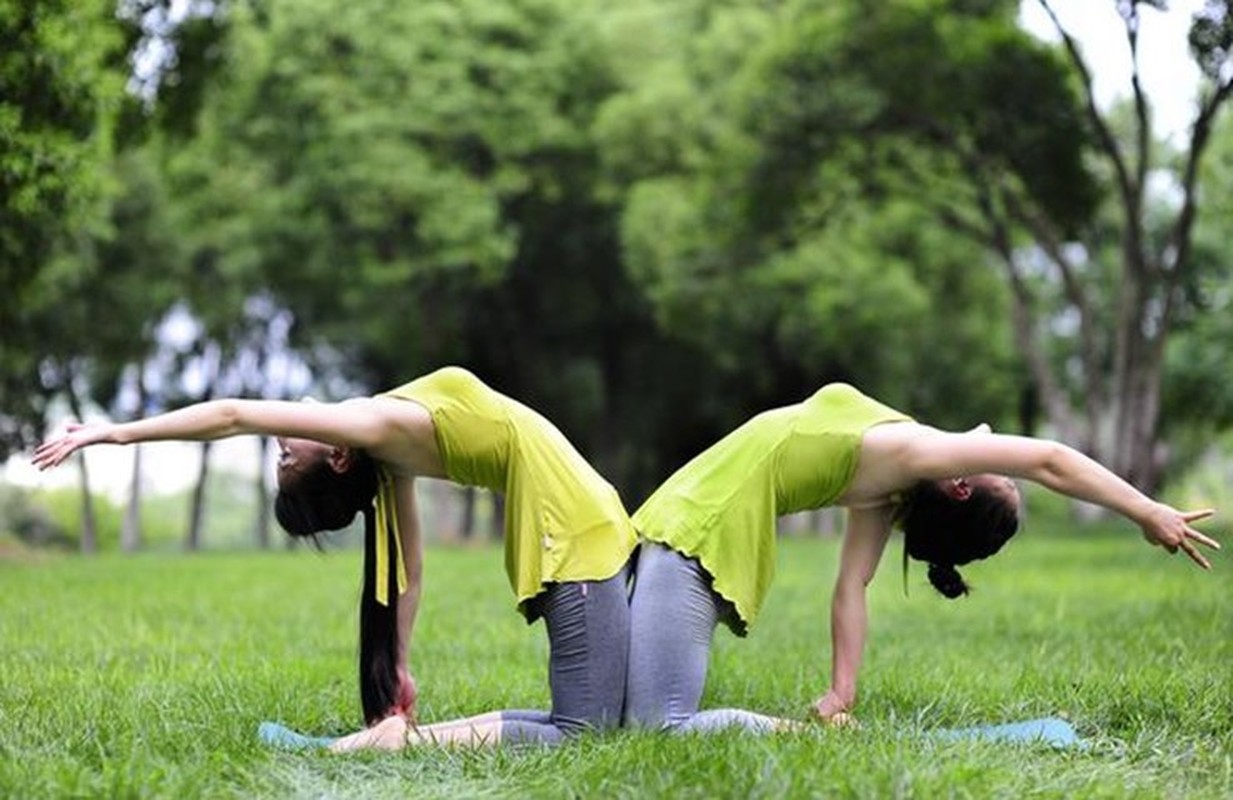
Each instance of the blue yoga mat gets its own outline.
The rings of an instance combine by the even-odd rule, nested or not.
[[[928,732],[928,736],[952,741],[975,740],[1006,742],[1043,743],[1059,748],[1086,746],[1071,724],[1062,718],[1049,717],[1020,722],[952,729],[941,729]]]
[[[266,721],[259,724],[258,735],[261,742],[267,745],[278,748],[296,750],[318,748],[325,748],[332,744],[336,739],[332,737],[314,737],[299,733],[279,723]]]
[[[1060,718],[1051,717],[1011,723],[929,731],[925,736],[951,741],[971,740],[1022,743],[1044,743],[1056,748],[1082,747],[1086,745],[1069,722]],[[258,737],[266,745],[283,749],[298,750],[329,747],[336,739],[332,737],[316,737],[302,734],[278,723],[266,721],[259,724]]]

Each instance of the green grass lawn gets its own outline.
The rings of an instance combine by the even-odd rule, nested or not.
[[[1233,794],[1233,562],[1222,553],[1210,575],[1147,546],[1126,525],[1065,537],[1036,527],[999,557],[965,572],[976,592],[962,601],[945,601],[928,589],[921,567],[914,567],[905,599],[896,540],[872,589],[871,630],[856,731],[821,729],[763,738],[731,732],[704,738],[625,733],[582,739],[558,749],[428,750],[346,757],[267,750],[256,741],[257,722],[270,718],[316,734],[352,730],[359,719],[354,667],[358,553],[264,553],[36,558],[0,564],[0,797],[129,796],[205,797],[748,796],[1059,796],[1227,797]],[[515,613],[498,551],[434,548],[427,553],[425,596],[412,655],[426,721],[503,708],[547,705],[543,625],[528,628]],[[829,666],[828,597],[838,551],[835,540],[786,540],[781,546],[779,576],[759,625],[745,642],[719,631],[704,706],[745,707],[799,718],[826,683]],[[1056,752],[1042,746],[929,741],[922,729],[1014,720],[1065,713],[1093,745],[1083,752]]]

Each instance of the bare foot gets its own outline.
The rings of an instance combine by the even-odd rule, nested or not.
[[[835,728],[843,728],[858,729],[860,726],[856,718],[845,712],[838,712],[824,721],[827,726]]]
[[[402,749],[407,744],[407,721],[402,717],[394,714],[373,726],[336,740],[330,747],[331,751],[336,753],[351,752],[362,749],[372,749],[394,751]]]

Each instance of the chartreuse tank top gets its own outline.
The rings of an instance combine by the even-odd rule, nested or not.
[[[586,461],[555,426],[533,410],[493,390],[466,369],[448,366],[390,391],[385,395],[416,402],[428,410],[432,417],[436,438],[448,477],[459,484],[482,487],[505,494],[505,558],[507,574],[521,610],[527,614],[525,601],[541,593],[544,583],[608,579],[617,573],[627,561],[638,539],[616,490]]]
[[[802,403],[758,414],[675,472],[636,512],[632,521],[642,536],[697,558],[713,578],[713,588],[733,605],[738,619],[727,620],[734,632],[741,636],[756,618],[772,580],[775,566],[776,520],[779,515],[831,505],[846,491],[856,471],[863,434],[872,426],[885,422],[908,421],[912,418],[869,398],[847,384],[828,384]]]

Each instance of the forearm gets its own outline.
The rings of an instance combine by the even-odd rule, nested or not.
[[[423,569],[423,548],[419,523],[414,480],[405,479],[398,482],[397,490],[399,499],[397,506],[400,542],[403,555],[407,590],[399,597],[397,615],[398,639],[398,665],[404,668],[408,666],[411,641],[420,601]]]
[[[398,639],[398,667],[408,668],[413,630],[418,611],[421,589],[421,585],[418,573],[414,579],[408,574],[407,591],[399,598],[397,613]]]
[[[164,440],[213,440],[248,432],[241,425],[236,401],[228,399],[204,402],[144,419],[111,425],[104,441],[119,444]]]
[[[832,655],[831,689],[848,709],[855,704],[858,675],[862,659],[867,630],[867,610],[864,586],[838,585],[833,596],[831,611]]]
[[[418,610],[421,591],[422,560],[417,526],[412,521],[410,534],[405,530],[401,532],[407,580],[406,591],[399,597],[396,616],[397,636],[395,667],[398,677],[397,711],[413,721],[416,717],[418,691],[410,665],[410,645]]]
[[[1095,460],[1068,446],[1058,445],[1053,454],[1031,478],[1047,488],[1079,500],[1096,504],[1118,513],[1137,524],[1143,524],[1156,507],[1157,503]]]

